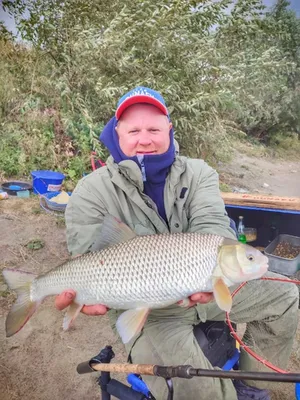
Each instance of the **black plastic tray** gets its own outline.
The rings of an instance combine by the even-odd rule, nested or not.
[[[25,191],[27,190],[31,191],[32,189],[32,185],[28,183],[19,181],[8,181],[10,182],[6,182],[1,185],[1,188],[10,195],[14,195],[17,196],[17,193],[21,191]],[[10,189],[11,184],[12,185],[16,185],[21,187],[22,188],[17,190],[13,189]]]

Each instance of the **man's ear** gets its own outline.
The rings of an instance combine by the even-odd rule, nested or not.
[[[173,126],[173,125],[170,121],[169,126],[169,130],[171,130]]]

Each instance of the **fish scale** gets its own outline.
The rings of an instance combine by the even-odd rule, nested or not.
[[[208,281],[216,264],[219,245],[222,243],[223,238],[217,235],[190,233],[180,234],[166,234],[143,236],[139,236],[127,242],[120,243],[109,247],[99,252],[93,252],[74,259],[38,278],[32,283],[32,301],[46,295],[55,294],[71,288],[77,292],[77,301],[86,304],[102,303],[111,308],[136,308],[137,306],[160,307],[162,303],[174,302],[196,291],[206,291]]]

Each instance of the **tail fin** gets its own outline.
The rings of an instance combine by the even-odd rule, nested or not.
[[[6,322],[6,336],[8,337],[12,336],[16,333],[23,327],[33,314],[39,305],[41,301],[32,301],[30,294],[32,281],[36,278],[36,275],[29,273],[12,269],[5,269],[2,271],[6,282],[10,289],[16,291],[18,296],[16,301],[13,305],[7,317]]]

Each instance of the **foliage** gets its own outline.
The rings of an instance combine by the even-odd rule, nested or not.
[[[56,0],[5,0],[2,5],[15,17],[19,31],[26,44],[20,45],[12,38],[7,39],[7,34],[0,34],[0,50],[2,54],[0,65],[0,111],[3,122],[0,129],[0,168],[8,175],[28,174],[32,168],[62,169],[74,181],[90,169],[89,154],[94,148],[103,160],[107,154],[98,141],[99,132],[114,113],[118,98],[137,85],[149,86],[160,91],[166,99],[182,154],[216,161],[230,156],[232,143],[242,137],[254,137],[267,143],[274,143],[271,138],[282,132],[299,133],[300,105],[299,88],[300,48],[300,23],[294,12],[288,10],[288,1],[279,0],[273,10],[266,12],[261,0],[221,0],[215,3],[209,0],[197,1],[161,0],[157,2],[145,0],[98,2],[94,0],[67,0],[63,2]]]
[[[223,182],[220,181],[219,187],[221,192],[232,192],[232,188],[227,184]]]
[[[282,52],[285,59],[294,62],[295,68],[287,74],[287,85],[290,96],[289,109],[283,109],[280,115],[281,127],[288,131],[288,130],[300,133],[300,20],[293,11],[288,8],[289,2],[285,0],[278,0],[271,13],[267,16],[273,23],[274,30],[276,27],[276,42]]]

